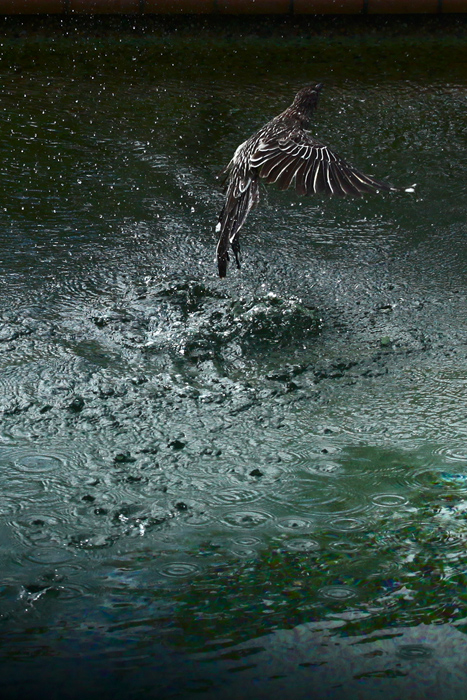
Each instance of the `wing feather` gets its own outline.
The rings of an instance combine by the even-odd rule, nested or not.
[[[317,141],[307,132],[301,129],[296,129],[287,137],[261,141],[250,159],[250,166],[268,183],[276,182],[280,189],[287,189],[295,180],[295,188],[299,195],[324,193],[339,196],[358,196],[373,191],[396,189],[389,185],[364,174],[342,159],[330,149]]]
[[[225,189],[226,199],[215,230],[219,233],[217,258],[220,277],[225,277],[231,248],[239,268],[239,233],[251,209],[259,200],[259,184],[260,178],[267,183],[275,183],[281,189],[288,189],[293,183],[299,196],[323,193],[338,196],[360,196],[367,192],[397,189],[359,171],[327,147],[316,140],[300,126],[292,130],[288,128],[278,132],[274,121],[266,125],[260,135],[255,135],[239,146],[224,173],[227,181]]]

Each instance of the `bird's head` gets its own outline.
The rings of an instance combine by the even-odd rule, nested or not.
[[[292,105],[295,110],[303,114],[304,117],[310,117],[316,106],[323,86],[322,82],[302,88],[296,95]]]

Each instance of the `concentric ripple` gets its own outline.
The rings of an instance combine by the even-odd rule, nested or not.
[[[222,518],[222,522],[228,526],[232,527],[248,529],[253,529],[257,527],[260,527],[270,520],[272,516],[266,512],[262,511],[237,511],[228,513]]]
[[[211,497],[212,502],[232,505],[251,502],[260,498],[261,495],[258,490],[252,489],[232,488],[213,494]]]
[[[63,467],[63,463],[60,458],[50,455],[39,454],[35,455],[25,455],[15,460],[15,464],[19,471],[23,471],[28,474],[34,475],[52,471],[60,471]]]
[[[423,644],[406,644],[404,645],[400,645],[397,649],[396,654],[401,658],[409,660],[427,659],[433,656],[434,650],[430,646]]]
[[[335,602],[344,602],[355,597],[357,595],[355,590],[350,587],[343,585],[332,585],[328,586],[325,586],[319,589],[319,595],[323,598]]]
[[[328,527],[333,530],[341,532],[349,532],[363,530],[369,526],[369,521],[368,524],[365,520],[357,518],[336,518],[328,521]]]
[[[320,546],[318,542],[314,539],[302,538],[289,539],[291,540],[286,541],[285,546],[290,550],[300,552],[308,552],[317,550]]]
[[[235,538],[234,543],[242,547],[253,547],[260,544],[261,543],[261,539],[257,537],[251,536],[242,536],[244,537]]]
[[[47,545],[40,548],[36,548],[27,554],[26,558],[35,563],[55,565],[60,565],[73,559],[73,556],[69,549],[61,548],[57,548]]]
[[[396,494],[377,494],[372,497],[372,501],[375,505],[383,507],[394,508],[398,506],[402,506],[407,504],[408,500],[403,496]]]
[[[181,578],[191,577],[199,573],[200,568],[197,564],[186,562],[173,562],[159,569],[161,574],[167,577],[176,579]]]
[[[284,518],[280,518],[277,523],[279,527],[288,530],[297,530],[295,531],[305,530],[311,527],[311,522],[305,518],[295,517],[288,517]]]

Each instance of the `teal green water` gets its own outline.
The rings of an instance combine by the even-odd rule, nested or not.
[[[324,23],[167,23],[132,26],[132,21],[42,25],[33,21],[5,25],[1,56],[0,349],[0,654],[2,697],[43,697],[45,687],[61,697],[166,698],[335,698],[464,698],[465,681],[467,432],[465,391],[467,378],[465,149],[467,89],[465,26],[458,20],[436,26],[432,21]],[[216,277],[214,226],[223,200],[217,176],[241,141],[289,104],[296,89],[318,79],[326,84],[315,122],[315,135],[366,172],[416,191],[349,200],[305,199],[269,188],[242,232],[243,265],[222,281]]]

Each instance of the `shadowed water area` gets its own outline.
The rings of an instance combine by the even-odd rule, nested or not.
[[[467,446],[466,159],[467,56],[465,19],[269,21],[256,21],[19,21],[3,23],[1,44],[0,369],[0,692],[2,698],[102,698],[308,698],[465,698]],[[214,227],[223,199],[218,176],[240,142],[290,103],[296,90],[319,79],[325,84],[312,133],[362,170],[403,188],[417,183],[415,193],[389,193],[356,199],[305,198],[263,187],[261,206],[250,214],[242,232],[243,269],[230,268],[226,281],[216,278]]]

